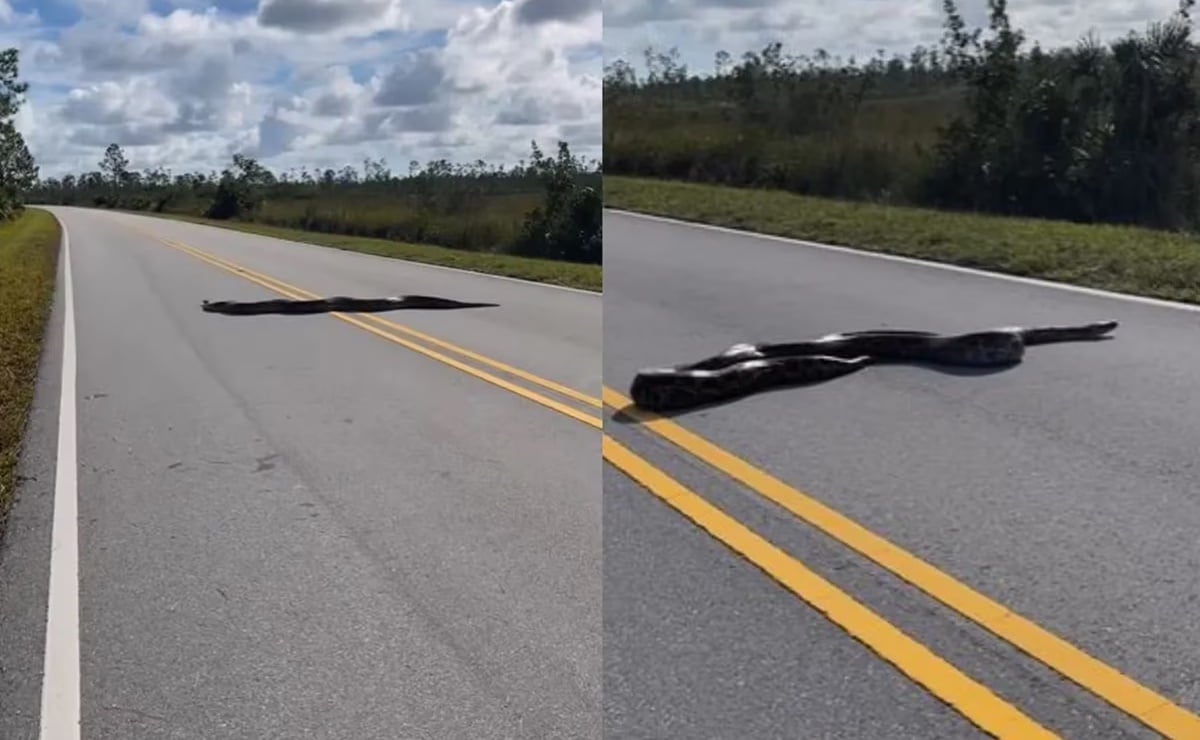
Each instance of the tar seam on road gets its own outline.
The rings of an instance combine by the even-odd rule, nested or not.
[[[1194,714],[977,591],[829,507],[678,424],[660,416],[634,408],[628,399],[606,386],[603,390],[605,403],[640,422],[641,426],[742,484],[966,618],[1167,738],[1174,740],[1194,740],[1200,737],[1200,718]]]
[[[1059,737],[990,690],[832,584],[750,529],[607,435],[602,438],[603,456],[625,474],[692,522],[764,572],[891,665],[988,734],[1001,739],[1034,740]]]
[[[580,411],[560,402],[395,335],[343,313],[331,311],[331,316],[411,350],[447,365],[595,428],[602,429],[601,418]],[[136,227],[124,225],[128,228],[169,247],[250,281],[288,298],[319,297],[314,294],[288,285],[277,279],[241,266],[180,242],[161,238]],[[591,405],[602,406],[602,401],[533,374],[509,366],[452,344],[385,320],[376,320],[383,326],[408,333],[467,357],[510,373],[578,400],[582,398]]]
[[[79,619],[76,367],[77,363],[73,287],[67,226],[59,219],[62,235],[64,310],[62,366],[49,576],[49,584],[40,716],[40,740],[77,740],[80,736],[80,668]]]
[[[607,210],[621,215],[678,226],[729,234],[744,238],[778,242],[801,247],[888,261],[1029,285],[1060,290],[1092,296],[1126,301],[1155,307],[1195,312],[1200,312],[1200,305],[1105,290],[1035,278],[996,272],[898,255],[744,230],[613,208]]]

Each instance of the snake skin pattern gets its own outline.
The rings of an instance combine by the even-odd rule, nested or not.
[[[688,365],[641,369],[636,375],[629,392],[636,406],[652,411],[678,410],[731,399],[772,388],[814,383],[847,375],[873,363],[893,361],[922,362],[965,367],[990,368],[1010,366],[1021,362],[1026,346],[1057,342],[1099,339],[1119,326],[1115,320],[1075,326],[1008,327],[955,335],[941,335],[925,331],[885,330],[835,333],[807,342],[779,344],[738,344],[717,355]]]
[[[332,312],[374,312],[407,309],[441,310],[484,307],[494,307],[499,304],[487,303],[469,303],[429,296],[407,295],[398,297],[376,298],[357,298],[341,296],[309,300],[298,300],[278,299],[250,302],[227,301],[203,302],[202,309],[206,312],[234,315],[284,314],[308,314]]]

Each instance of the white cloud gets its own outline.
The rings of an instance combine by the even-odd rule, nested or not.
[[[261,0],[257,9],[177,0],[166,11],[150,12],[148,0],[77,0],[81,18],[71,26],[38,25],[27,31],[3,22],[11,0],[0,0],[0,48],[15,46],[21,50],[21,77],[31,83],[30,104],[21,115],[22,129],[45,176],[95,169],[108,142],[121,143],[134,168],[221,169],[235,150],[251,154],[273,168],[359,166],[365,158],[385,158],[394,170],[405,170],[410,159],[484,160],[500,164],[528,157],[531,138],[548,151],[564,135],[576,154],[599,158],[601,103],[601,26],[599,0],[394,0]]]
[[[469,118],[493,129],[474,128],[476,137],[488,130],[487,156],[509,159],[528,155],[528,140],[534,136],[543,140],[559,137],[575,142],[582,123],[600,127],[602,94],[599,82],[601,65],[598,59],[584,72],[570,60],[575,51],[601,47],[603,28],[598,5],[556,13],[544,0],[527,0],[522,3],[505,2],[488,11],[478,10],[463,16],[449,34],[444,54],[448,77],[456,89],[466,91],[464,110]],[[576,153],[598,156],[599,140],[580,143]],[[590,143],[594,148],[584,152],[584,143]]]
[[[83,125],[146,124],[165,124],[171,121],[176,111],[176,103],[147,78],[134,78],[124,82],[106,82],[84,88],[75,88],[69,92],[61,109],[65,116]]]
[[[747,51],[760,51],[770,42],[783,42],[785,53],[810,54],[821,48],[844,59],[853,55],[862,61],[880,49],[905,54],[917,45],[936,46],[942,35],[942,0],[763,0],[605,0],[605,62],[621,58],[641,69],[644,50],[650,45],[663,52],[674,46],[691,72],[711,73],[716,51],[725,50],[737,59]],[[1143,29],[1147,22],[1166,18],[1177,6],[1177,0],[1009,0],[1010,18],[1029,38],[1051,46],[1073,43],[1091,29],[1104,39]],[[969,25],[985,25],[987,18],[986,0],[960,0],[958,5]]]

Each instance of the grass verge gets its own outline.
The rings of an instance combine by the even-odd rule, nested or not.
[[[957,213],[813,198],[782,192],[606,175],[604,182],[604,206],[661,216],[922,259],[1004,273],[1183,302],[1200,303],[1200,237],[1146,229]]]
[[[60,227],[54,216],[44,210],[28,209],[14,221],[0,223],[0,536],[3,531],[16,482],[15,470],[26,420],[33,397],[44,334],[53,300],[60,240]]]
[[[165,218],[311,244],[393,258],[533,281],[598,292],[602,290],[602,266],[553,260],[547,260],[495,253],[481,252],[363,237],[350,236],[286,228],[246,222],[224,221],[186,215],[126,211],[139,215]]]

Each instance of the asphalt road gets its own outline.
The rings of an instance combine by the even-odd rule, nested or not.
[[[1200,465],[1200,313],[1161,307],[610,213],[605,218],[604,382],[624,394],[637,368],[698,360],[738,342],[801,340],[839,331],[889,327],[955,332],[999,326],[1121,321],[1112,341],[1035,346],[1014,369],[983,375],[956,374],[918,367],[879,366],[818,386],[766,393],[675,417],[674,421],[782,479],[1190,711],[1200,711]],[[606,468],[604,496],[604,639],[606,732],[615,737],[762,738],[981,738],[980,731],[759,571],[612,468]],[[613,421],[608,413],[606,431],[1064,738],[1156,737],[1142,725],[850,550],[640,426]]]
[[[600,296],[388,260],[176,222],[55,207],[70,233],[77,349],[80,694],[83,738],[600,738],[601,596],[599,430],[329,315],[226,317],[200,311],[201,300],[260,300],[279,295],[152,238],[174,240],[317,293],[366,296],[418,293],[501,305],[454,312],[393,312],[377,315],[586,393],[600,392]],[[37,738],[45,628],[63,318],[60,289],[20,474],[24,476],[0,564],[0,738]],[[523,388],[555,395],[506,375]]]

